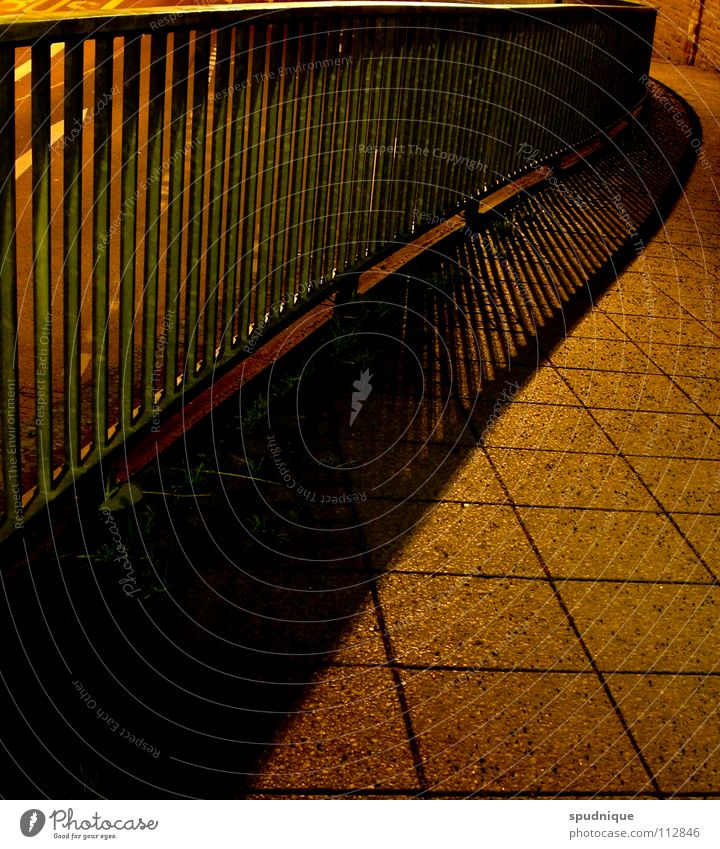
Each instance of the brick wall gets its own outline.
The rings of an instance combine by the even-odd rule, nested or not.
[[[701,0],[649,0],[658,10],[655,38],[655,58],[679,64],[683,64],[693,61],[692,40],[698,35],[698,46],[695,56],[694,63],[703,68],[720,68],[720,0],[705,0],[701,15]]]
[[[686,63],[689,57],[690,43],[688,36],[688,30],[690,23],[700,10],[700,0],[653,0],[652,4],[658,9],[655,37],[655,57],[675,63]]]
[[[699,43],[695,62],[699,67],[720,69],[720,0],[705,0],[701,23]]]

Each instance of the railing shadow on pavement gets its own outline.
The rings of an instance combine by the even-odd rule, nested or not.
[[[523,168],[517,149],[524,144],[541,158],[569,147],[617,122],[641,100],[650,58],[655,9],[615,0],[597,6],[564,4],[497,7],[464,4],[278,3],[66,18],[60,15],[0,18],[0,146],[17,154],[0,161],[0,357],[3,520],[0,535],[7,536],[137,433],[150,434],[162,415],[262,345],[267,326],[291,319],[394,240],[409,237],[435,216],[459,211]]]
[[[142,487],[164,491],[113,517],[114,526],[132,552],[140,604],[128,604],[118,580],[124,568],[113,563],[49,562],[40,568],[17,568],[7,597],[24,616],[6,617],[8,647],[19,637],[47,694],[19,695],[26,722],[53,738],[56,761],[45,766],[48,791],[74,781],[70,795],[156,797],[157,793],[213,797],[322,787],[322,774],[266,776],[263,766],[283,728],[302,709],[309,688],[353,675],[353,664],[392,664],[392,658],[373,653],[379,635],[357,626],[376,608],[378,580],[388,571],[413,530],[442,500],[470,457],[483,448],[483,434],[512,399],[504,389],[508,382],[524,388],[542,359],[588,311],[624,262],[637,255],[636,239],[644,244],[682,187],[691,159],[686,138],[656,110],[654,127],[639,124],[622,146],[570,177],[570,187],[588,202],[584,209],[568,206],[567,197],[548,185],[503,210],[474,237],[460,233],[375,290],[370,299],[347,302],[330,332],[310,339],[253,394],[259,413],[253,418],[238,399],[137,479]],[[70,682],[74,674],[99,711],[133,729],[161,753],[139,764],[137,752],[93,716]],[[351,426],[349,419],[351,387],[365,368],[372,373],[372,390]],[[111,538],[106,517],[90,523],[86,515],[77,522],[89,546]],[[158,571],[169,564],[173,575],[141,574],[138,564],[143,550]],[[483,502],[479,482],[465,481],[462,500]],[[177,465],[197,472],[178,489]],[[61,639],[62,665],[52,651],[49,634]],[[133,542],[131,534],[154,514],[155,522]],[[647,155],[660,142],[666,155],[662,164]],[[409,623],[385,621],[385,638]],[[198,469],[199,446],[205,446],[205,478]],[[34,608],[46,618],[48,634],[38,629]],[[630,234],[617,203],[638,227]],[[153,580],[164,590],[155,597],[145,597]],[[302,491],[283,484],[286,468]],[[403,616],[422,620],[423,610],[409,608]]]

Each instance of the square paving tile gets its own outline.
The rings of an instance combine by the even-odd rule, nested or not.
[[[678,386],[687,393],[691,400],[706,413],[712,416],[720,416],[720,380],[707,377],[690,377],[677,375],[674,379]]]
[[[586,410],[579,406],[572,407],[546,404],[525,404],[516,402],[505,409],[483,435],[484,445],[526,448],[539,448],[596,452],[613,452],[613,447],[601,429]]]
[[[514,399],[519,402],[550,404],[577,405],[577,400],[573,393],[556,369],[548,365],[542,365],[523,381],[514,375],[510,375],[510,381],[519,383],[520,389]]]
[[[720,459],[720,429],[707,417],[697,412],[685,413],[671,413],[636,411],[596,410],[594,414],[600,425],[621,451],[627,454],[682,458],[687,457]]]
[[[396,688],[390,670],[346,668],[327,679],[320,678],[305,697],[296,713],[290,715],[286,725],[273,743],[273,751],[265,758],[254,782],[254,790],[276,788],[287,790],[310,788],[329,788],[339,792],[364,788],[419,788],[406,734]]]
[[[623,320],[614,320],[597,310],[591,310],[572,327],[570,334],[573,338],[580,338],[626,340],[626,335],[623,328]]]
[[[484,794],[589,793],[601,795],[606,791],[631,795],[651,790],[649,779],[595,675],[588,674],[464,673],[430,670],[419,673],[408,670],[402,673],[413,725],[428,781],[433,790]]]
[[[683,314],[682,308],[675,299],[670,297],[653,286],[650,280],[645,278],[641,273],[624,271],[619,282],[614,285],[598,299],[597,308],[609,314],[621,316],[630,315],[638,315],[642,316],[655,315],[667,317],[675,317]]]
[[[659,369],[651,363],[647,356],[630,341],[598,340],[572,337],[563,341],[550,355],[551,361],[559,368],[575,368],[644,373],[650,372],[657,373]]]
[[[702,557],[716,576],[720,576],[720,517],[714,516],[676,513],[672,516],[682,532]]]
[[[677,459],[628,456],[628,460],[642,478],[659,501],[662,507],[670,512],[676,511],[689,512],[720,512],[720,461],[712,460]]]
[[[576,369],[561,369],[560,372],[579,396],[580,401],[590,408],[597,408],[697,413],[698,409],[667,376],[660,374],[639,374]]]
[[[657,342],[648,351],[648,356],[652,358],[654,364],[650,370],[654,371],[660,369],[666,372],[673,378],[678,375],[716,378],[720,378],[720,357],[713,355],[713,349],[708,349],[701,347],[682,346]]]
[[[548,582],[512,578],[502,579],[457,576],[411,576],[392,574],[382,579],[379,590],[380,601],[397,660],[404,664],[468,666],[488,668],[563,669],[585,669],[587,660]]]
[[[519,508],[520,515],[533,538],[550,572],[554,577],[568,579],[673,581],[696,580],[711,582],[711,578],[672,523],[663,514],[548,508]]]
[[[605,509],[626,509],[641,510],[654,509],[655,505],[645,488],[623,459],[611,454],[594,454],[568,453],[534,450],[523,451],[489,447],[488,451],[515,503],[532,506],[577,507],[593,507]]]
[[[410,395],[376,395],[373,391],[350,428],[344,435],[348,458],[362,452],[362,444],[367,441],[374,443],[383,442],[388,449],[399,442],[424,444],[427,440],[450,445],[473,445],[476,440],[468,425],[468,417],[465,407],[447,393],[443,395],[426,394]],[[350,411],[349,395],[337,408],[338,419],[343,420]]]
[[[653,347],[657,342],[666,344],[717,347],[720,341],[710,329],[695,319],[686,314],[678,318],[635,316],[627,316],[621,320],[622,325],[630,337],[635,340],[644,350]]]
[[[358,444],[347,443],[345,450],[353,489],[372,498],[480,501],[500,502],[507,500],[485,456],[476,447],[437,443],[396,442],[395,444],[367,439]]]
[[[658,584],[586,583],[562,582],[560,593],[589,649],[601,669],[608,671],[668,671],[705,672],[716,668],[720,661],[720,588],[709,586]]]
[[[508,506],[446,503],[428,505],[427,511],[409,521],[409,511],[402,506],[399,511],[389,512],[383,519],[367,523],[364,528],[367,545],[372,550],[396,539],[395,549],[382,560],[383,570],[418,571],[430,573],[457,572],[470,574],[517,575],[544,577],[539,562],[512,508]],[[380,565],[380,554],[373,561]]]
[[[661,790],[666,794],[715,793],[720,785],[720,677],[714,676],[627,675],[617,674],[608,677],[608,683],[635,738],[658,781]]]

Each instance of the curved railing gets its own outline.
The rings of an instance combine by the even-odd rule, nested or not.
[[[134,432],[161,429],[164,411],[223,365],[258,350],[273,320],[286,319],[394,241],[411,235],[435,216],[455,212],[526,166],[530,150],[536,159],[576,145],[622,118],[641,98],[650,59],[655,10],[635,4],[481,6],[462,4],[393,4],[348,2],[209,7],[66,19],[0,19],[0,345],[3,535]]]

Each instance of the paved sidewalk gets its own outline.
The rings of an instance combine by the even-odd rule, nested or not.
[[[289,796],[699,796],[720,796],[720,539],[720,295],[720,200],[715,182],[720,171],[720,82],[716,74],[657,64],[652,75],[685,97],[700,117],[705,137],[689,185],[664,226],[556,346],[519,348],[514,363],[527,367],[523,381],[498,373],[492,395],[473,396],[461,367],[455,376],[467,416],[452,426],[437,404],[417,408],[427,438],[421,454],[413,446],[414,423],[392,453],[405,452],[410,466],[382,489],[386,509],[378,510],[380,498],[356,505],[367,552],[355,580],[371,590],[331,657],[275,740],[248,795]],[[361,441],[365,461],[374,434],[379,457],[394,421],[413,407],[399,398],[374,402],[371,394],[358,418],[373,416]],[[504,345],[528,329],[498,313]],[[460,453],[463,461],[441,478],[434,472],[445,458]],[[368,492],[379,481],[370,473],[352,478]],[[417,505],[417,524],[410,532],[407,508]],[[401,520],[394,509],[401,501],[406,506]],[[345,456],[359,450],[346,440]],[[492,377],[492,350],[484,367]],[[478,346],[495,344],[489,334]]]
[[[720,513],[720,300],[718,293],[720,202],[713,180],[720,171],[720,82],[715,74],[662,65],[653,72],[697,109],[705,135],[686,191],[653,239],[640,225],[677,182],[687,145],[699,146],[693,123],[676,100],[659,101],[621,141],[580,169],[524,198],[472,239],[462,235],[354,301],[271,370],[265,386],[249,387],[136,477],[146,497],[127,509],[97,511],[105,490],[78,491],[78,505],[53,504],[45,540],[37,520],[31,560],[21,540],[16,563],[3,563],[1,628],[6,798],[479,797],[720,797],[720,618],[718,517]],[[614,274],[623,245],[631,264]]]

